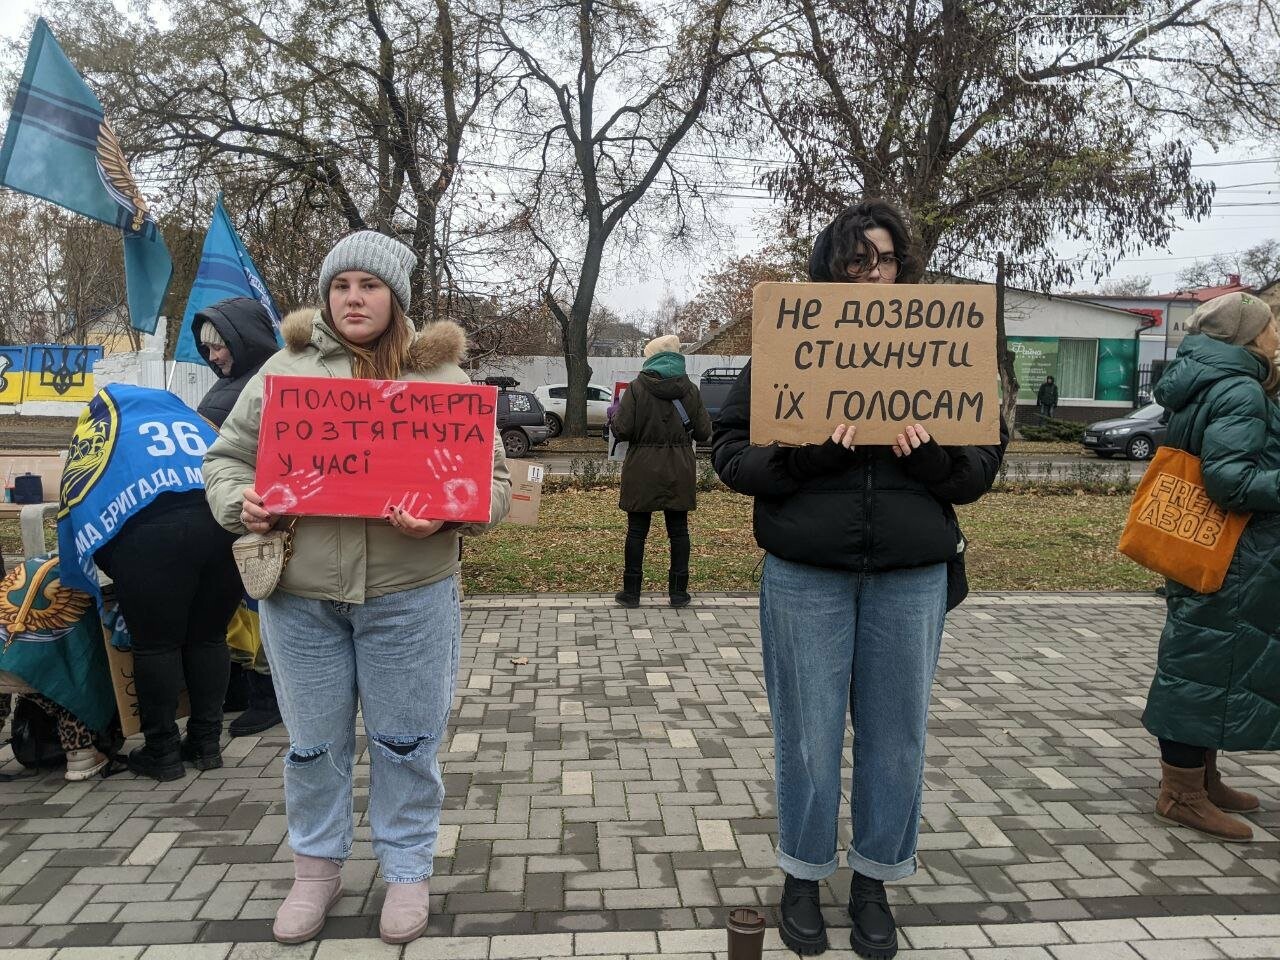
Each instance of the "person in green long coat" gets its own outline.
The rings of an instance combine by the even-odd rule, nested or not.
[[[623,589],[614,596],[619,604],[630,609],[639,606],[643,575],[643,554],[653,511],[663,511],[671,551],[668,581],[670,605],[677,607],[689,605],[692,596],[688,593],[690,546],[687,514],[695,509],[697,484],[693,441],[707,442],[711,436],[711,423],[697,388],[688,379],[678,336],[668,335],[651,340],[644,349],[645,360],[640,376],[630,383],[610,421],[615,438],[629,442],[621,476],[619,506],[629,516],[624,553]]]
[[[1159,739],[1163,777],[1156,808],[1158,818],[1234,842],[1249,842],[1253,832],[1247,823],[1231,815],[1259,809],[1258,798],[1224,785],[1216,765],[1217,750],[1274,750],[1280,748],[1280,509],[1280,371],[1277,367],[1280,331],[1268,305],[1251,295],[1236,293],[1213,299],[1196,310],[1175,360],[1155,387],[1155,398],[1169,413],[1167,444],[1201,458],[1206,494],[1223,510],[1251,514],[1221,589],[1205,595],[1170,580],[1167,585],[1167,615],[1143,723]]]

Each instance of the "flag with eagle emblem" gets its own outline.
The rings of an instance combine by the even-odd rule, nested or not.
[[[128,306],[132,327],[153,334],[172,274],[172,260],[149,207],[135,181],[122,148],[106,119],[101,104],[59,46],[42,17],[36,23],[0,155],[0,185],[35,196],[122,230]]]

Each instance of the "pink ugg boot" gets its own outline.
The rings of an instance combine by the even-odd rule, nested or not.
[[[328,912],[341,895],[340,866],[331,860],[306,856],[294,853],[295,881],[289,893],[277,912],[273,928],[273,937],[280,943],[293,944],[305,942],[320,934]]]
[[[380,936],[383,941],[390,944],[406,943],[416,939],[425,932],[429,918],[429,881],[423,880],[415,883],[389,883],[380,918]]]

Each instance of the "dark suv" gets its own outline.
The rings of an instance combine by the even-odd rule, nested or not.
[[[518,382],[508,377],[490,377],[480,382],[499,387],[497,414],[497,429],[502,439],[507,457],[520,458],[527,455],[531,447],[546,443],[549,437],[545,410],[533,393],[516,390]]]
[[[711,420],[715,421],[731,389],[744,368],[738,367],[715,367],[706,369],[701,375],[698,386],[703,404]]]

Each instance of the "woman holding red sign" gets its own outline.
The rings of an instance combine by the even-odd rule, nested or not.
[[[776,856],[785,875],[779,929],[782,940],[798,954],[821,954],[829,944],[820,904],[820,883],[837,870],[837,834],[846,716],[855,727],[850,809],[854,836],[845,858],[853,871],[848,900],[852,948],[862,957],[889,958],[897,952],[896,928],[883,883],[914,874],[930,690],[938,661],[945,612],[964,598],[963,541],[953,505],[978,500],[994,483],[1004,446],[941,446],[918,423],[907,427],[892,446],[857,446],[854,427],[840,423],[826,443],[794,447],[750,445],[752,409],[749,363],[724,403],[716,424],[713,459],[718,475],[731,488],[754,497],[754,534],[765,553],[760,612],[766,685],[774,731],[779,837]],[[809,269],[813,282],[894,284],[914,248],[903,214],[886,202],[872,200],[845,209],[816,238]]]
[[[293,519],[293,550],[276,589],[260,606],[265,644],[291,746],[285,761],[285,799],[295,866],[295,883],[278,912],[272,932],[280,942],[299,943],[317,936],[341,891],[340,866],[350,853],[353,839],[352,773],[356,750],[355,719],[359,703],[369,741],[371,775],[368,817],[374,849],[388,887],[379,929],[385,942],[404,943],[421,935],[428,923],[430,879],[444,790],[436,754],[448,722],[460,652],[459,537],[492,528],[508,513],[511,485],[500,439],[495,441],[492,462],[492,504],[489,523],[461,524],[416,518],[398,506],[383,519],[303,516]],[[245,387],[204,464],[208,495],[216,517],[229,531],[266,533],[282,520],[268,511],[254,485],[265,375],[470,383],[459,365],[465,353],[465,333],[455,323],[433,323],[416,336],[405,317],[416,256],[391,237],[365,230],[345,237],[327,254],[320,273],[321,310],[291,313],[281,328],[286,344]]]

